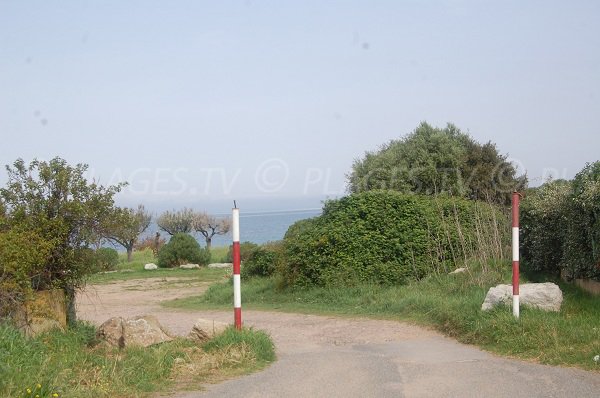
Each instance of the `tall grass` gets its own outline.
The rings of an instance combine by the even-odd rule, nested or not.
[[[273,344],[265,333],[253,330],[229,331],[211,341],[203,348],[188,340],[180,339],[146,348],[131,347],[120,351],[96,343],[94,326],[81,323],[66,332],[54,331],[29,340],[9,325],[0,325],[0,396],[5,397],[116,397],[139,397],[155,391],[163,391],[181,383],[191,386],[198,383],[259,369],[274,359]]]

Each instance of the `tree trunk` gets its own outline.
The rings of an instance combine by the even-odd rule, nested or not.
[[[72,286],[68,286],[70,287],[65,288],[66,297],[67,301],[67,312],[66,316],[67,320],[68,327],[74,327],[77,321],[76,308],[76,297],[75,290]]]
[[[207,250],[211,251],[210,250],[211,248],[212,238],[210,237],[206,237],[206,246]]]
[[[132,260],[132,258],[133,246],[130,246],[126,248],[127,252],[127,262],[131,262]]]

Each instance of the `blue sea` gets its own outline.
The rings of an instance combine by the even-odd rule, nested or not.
[[[249,241],[259,244],[282,239],[288,228],[294,223],[299,220],[315,217],[321,214],[321,209],[304,209],[300,210],[271,211],[255,212],[244,212],[240,211],[240,242]],[[217,235],[213,237],[212,246],[227,246],[231,244],[232,240],[231,232],[225,235]],[[144,235],[149,235],[153,236],[158,229],[154,222]],[[198,233],[194,235],[202,246],[205,246],[204,237]],[[159,231],[163,237],[168,237],[167,233]]]

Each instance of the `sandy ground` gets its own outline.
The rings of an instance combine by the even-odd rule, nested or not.
[[[268,331],[277,346],[278,361],[262,372],[210,386],[205,391],[178,393],[177,398],[208,397],[417,397],[600,397],[600,374],[573,369],[546,366],[497,357],[470,346],[462,345],[435,332],[401,322],[256,311],[243,311],[244,324]],[[160,306],[160,301],[202,294],[210,284],[178,278],[152,278],[89,286],[78,298],[79,317],[99,324],[113,316],[155,315],[166,328],[179,335],[187,335],[197,318],[212,319],[224,322],[232,322],[233,311],[191,311],[167,309]]]

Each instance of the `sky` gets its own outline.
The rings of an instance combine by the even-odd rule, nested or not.
[[[442,127],[451,122],[480,142],[493,141],[536,186],[548,177],[571,178],[587,163],[600,160],[600,1],[257,1],[0,1],[0,163],[9,164],[18,159],[50,159],[58,155],[73,164],[88,163],[90,176],[105,185],[127,180],[130,184],[116,199],[125,206],[144,202],[148,207],[169,208],[185,205],[219,211],[230,208],[232,199],[255,210],[319,207],[320,200],[345,195],[346,176],[354,160],[392,139],[397,139],[413,131],[423,121]],[[0,184],[6,183],[6,173],[0,173]]]

